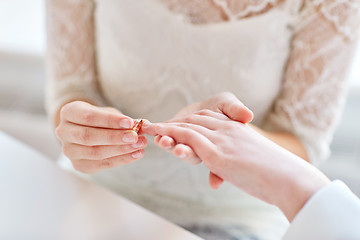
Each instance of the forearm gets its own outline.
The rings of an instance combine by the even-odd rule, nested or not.
[[[304,146],[300,140],[295,136],[290,133],[284,132],[271,132],[263,130],[256,126],[252,124],[249,124],[252,128],[275,143],[293,153],[303,159],[309,162],[309,158],[306,150]]]
[[[289,133],[281,132],[267,132],[253,125],[250,125],[253,129],[268,139],[280,146],[275,152],[275,156],[270,154],[270,158],[276,158],[275,162],[278,162],[278,166],[275,172],[277,176],[270,176],[266,178],[269,180],[268,187],[272,193],[268,195],[272,197],[269,202],[279,207],[290,222],[291,222],[304,205],[310,198],[314,194],[329,183],[330,181],[324,174],[312,165],[302,160],[309,161],[305,148],[298,138]],[[263,173],[266,175],[267,171]]]
[[[202,112],[201,114],[195,114],[176,119],[176,122],[171,122],[160,124],[154,124],[152,127],[155,133],[162,136],[169,136],[177,142],[190,146],[208,168],[218,176],[236,186],[249,194],[266,202],[274,205],[280,208],[290,222],[294,218],[313,194],[330,182],[328,178],[313,166],[299,157],[254,130],[249,126],[243,124],[236,121],[223,120],[215,117],[216,115],[210,112],[206,113]],[[232,144],[235,142],[241,142],[241,144]]]
[[[275,205],[280,208],[289,221],[291,222],[309,199],[319,190],[327,185],[330,181],[322,172],[312,165],[295,155],[284,149],[279,148],[277,151],[274,151],[275,155],[269,154],[268,161],[275,163],[276,169],[272,172],[266,167],[267,171],[262,174],[267,179],[268,189],[270,192],[268,202]]]

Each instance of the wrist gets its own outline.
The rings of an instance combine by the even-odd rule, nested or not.
[[[290,222],[291,222],[298,213],[303,207],[310,198],[318,191],[325,186],[330,183],[330,180],[320,171],[313,166],[305,162],[301,159],[299,159],[299,166],[292,166],[293,170],[289,171],[285,179],[283,179],[284,183],[283,182],[284,186],[282,194],[276,194],[279,198],[275,200],[275,204],[279,207]]]

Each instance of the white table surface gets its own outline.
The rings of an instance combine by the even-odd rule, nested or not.
[[[123,198],[112,193],[101,187],[78,178],[60,168],[52,161],[46,158],[37,152],[0,131],[0,239],[14,240],[12,239],[40,240],[44,239],[59,240],[70,239],[83,240],[111,240],[115,239],[128,240],[146,239],[151,240],[200,240],[200,238]]]

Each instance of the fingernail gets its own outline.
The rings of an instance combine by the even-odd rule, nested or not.
[[[123,136],[123,141],[127,143],[133,143],[137,140],[136,139],[135,133],[129,132],[127,134],[126,132]]]
[[[128,119],[124,119],[120,121],[120,126],[121,128],[130,129],[131,127],[131,121]]]
[[[132,157],[136,159],[139,158],[143,155],[143,152],[141,151],[137,151],[133,153],[132,152]]]
[[[140,148],[144,146],[145,145],[143,141],[144,140],[140,140],[136,143],[131,145],[133,148]]]

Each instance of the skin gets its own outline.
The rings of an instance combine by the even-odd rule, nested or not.
[[[81,172],[90,174],[131,163],[143,157],[145,153],[143,149],[147,146],[147,141],[141,129],[138,135],[131,130],[134,125],[134,120],[114,108],[105,107],[98,107],[85,100],[80,101],[72,101],[63,105],[55,118],[56,134],[62,145],[64,154],[70,159],[75,169]],[[234,95],[227,93],[221,93],[200,103],[196,103],[189,106],[184,111],[179,113],[179,117],[187,112],[197,111],[200,108],[206,108],[211,109],[220,113],[227,114],[233,119],[245,123],[251,121],[253,117],[252,112],[241,103]],[[178,145],[174,150],[175,154],[178,150],[190,152],[183,160],[194,163],[199,163],[199,159],[187,145]],[[210,173],[210,181],[215,185],[220,185],[223,180]],[[173,139],[164,137],[161,141],[165,145],[173,145]]]
[[[142,135],[131,130],[134,125],[134,120],[125,115],[113,108],[109,108],[97,107],[86,102],[82,101],[74,101],[64,105],[58,115],[57,126],[55,131],[58,138],[62,144],[64,154],[71,160],[75,169],[81,172],[91,174],[110,168],[116,167],[136,161],[144,156],[144,149],[147,144],[147,139]]]
[[[252,120],[253,116],[252,112],[241,103],[239,99],[237,99],[235,95],[227,92],[223,92],[212,97],[204,101],[195,103],[188,106],[179,111],[175,117],[175,118],[206,109],[211,110],[217,113],[224,113],[224,108],[226,112],[224,115],[235,121],[244,123],[248,123]],[[309,161],[308,155],[304,146],[298,138],[290,133],[284,132],[271,132],[265,131],[252,124],[247,124],[253,129],[270,140],[295,154],[304,160]],[[167,151],[172,153],[182,160],[191,164],[197,164],[201,162],[198,156],[192,150],[192,149],[184,144],[178,143],[175,140],[168,136],[157,135],[154,139],[155,144]],[[209,179],[210,186],[214,189],[220,188],[223,180],[210,172]],[[144,132],[147,134],[153,135],[151,132],[144,127]],[[235,106],[240,106],[237,110]]]
[[[86,99],[80,99],[78,100],[69,102],[63,105],[58,112],[54,120],[56,128],[55,132],[62,145],[64,154],[71,160],[74,168],[81,172],[90,174],[127,164],[142,158],[145,154],[144,149],[147,145],[147,141],[141,130],[139,135],[130,130],[133,126],[134,120],[114,108],[108,107],[100,107],[96,106]],[[204,109],[208,109],[218,113],[222,113],[232,119],[240,122],[247,123],[251,121],[253,117],[252,112],[241,103],[233,94],[224,92],[216,95],[202,102],[195,103],[188,106],[181,110],[175,117],[182,116]],[[157,136],[154,142],[167,151],[172,152],[181,159],[192,164],[197,164],[201,161],[191,148],[183,144],[178,144],[171,138],[167,136]],[[290,134],[284,133],[269,133],[250,125],[265,136],[284,147],[292,151],[296,154],[306,159],[306,151],[298,139]],[[209,178],[210,184],[215,189],[220,186],[223,180],[210,172]],[[120,139],[125,133],[129,133],[133,137],[132,141],[128,143]],[[120,127],[120,121],[125,119],[129,120],[131,127]],[[100,135],[102,139],[97,139]]]
[[[181,110],[176,114],[175,118],[199,111],[207,112],[210,110],[216,114],[221,118],[232,119],[239,122],[244,123],[248,123],[252,121],[253,117],[252,111],[247,108],[235,95],[227,92],[222,92],[211,97],[201,102],[197,102],[186,107]],[[155,144],[167,151],[172,153],[176,156],[182,160],[191,164],[198,164],[202,161],[193,151],[190,147],[184,144],[178,143],[177,144],[175,140],[168,136],[163,136],[157,135],[154,139]],[[223,182],[223,179],[217,176],[217,175],[210,171],[209,176],[209,182],[211,187],[215,189],[219,188]],[[146,122],[142,129],[145,134],[154,135],[149,128],[146,128]]]
[[[185,116],[180,116],[166,123],[153,124],[147,123],[144,130],[160,136],[168,136],[179,144],[188,145],[212,173],[233,184],[244,191],[264,201],[277,206],[281,209],[290,222],[313,194],[329,183],[329,179],[312,165],[260,134],[247,124],[234,121],[224,115],[208,110],[204,110]]]
[[[292,152],[299,153],[304,150],[297,139],[285,133],[267,133],[249,124],[244,125],[252,120],[253,116],[252,112],[243,105],[233,94],[221,93],[204,101],[190,105],[179,112],[172,121],[189,121],[189,114],[195,114],[234,124],[242,124],[252,133],[248,137],[253,140],[254,145],[268,141],[264,146],[277,146],[277,151],[282,153],[273,158],[278,161],[291,159],[297,163],[296,168],[283,165],[282,169],[287,169],[282,171],[283,175],[277,173],[278,177],[273,178],[269,177],[273,181],[267,181],[268,186],[260,185],[264,191],[257,191],[253,192],[232,178],[231,171],[228,172],[218,164],[210,164],[213,162],[201,154],[201,148],[207,149],[208,146],[199,144],[201,141],[193,142],[181,141],[176,134],[172,135],[162,131],[160,127],[156,130],[150,122],[146,122],[139,134],[131,130],[134,124],[134,120],[116,109],[108,107],[98,107],[85,100],[72,101],[63,105],[55,118],[56,134],[62,144],[65,155],[69,157],[75,169],[82,172],[92,174],[107,169],[131,163],[143,157],[147,141],[143,134],[157,135],[155,141],[159,146],[167,149],[183,160],[193,164],[197,164],[203,161],[211,171],[209,176],[210,184],[213,188],[218,188],[224,179],[260,198],[281,208],[290,220],[313,193],[326,182],[326,178],[311,167],[305,164],[303,160],[285,150],[274,143],[275,142],[291,145]],[[280,199],[274,199],[267,194],[281,196],[281,194],[291,193],[283,203]],[[274,194],[274,186],[281,186],[282,192]],[[318,179],[311,178],[308,174],[310,172],[317,175]],[[289,206],[289,202],[298,203],[294,206]],[[203,135],[202,140],[207,141],[206,135]],[[300,171],[310,167],[311,171]],[[292,197],[296,201],[287,201]],[[298,172],[290,171],[297,168]],[[275,151],[270,148],[269,153]],[[218,132],[220,136],[224,132]],[[200,138],[188,138],[194,140]],[[232,143],[237,139],[231,139]],[[290,183],[284,185],[283,182]],[[231,155],[236,156],[235,152]],[[222,156],[214,155],[220,158]],[[198,146],[201,146],[199,151]]]

